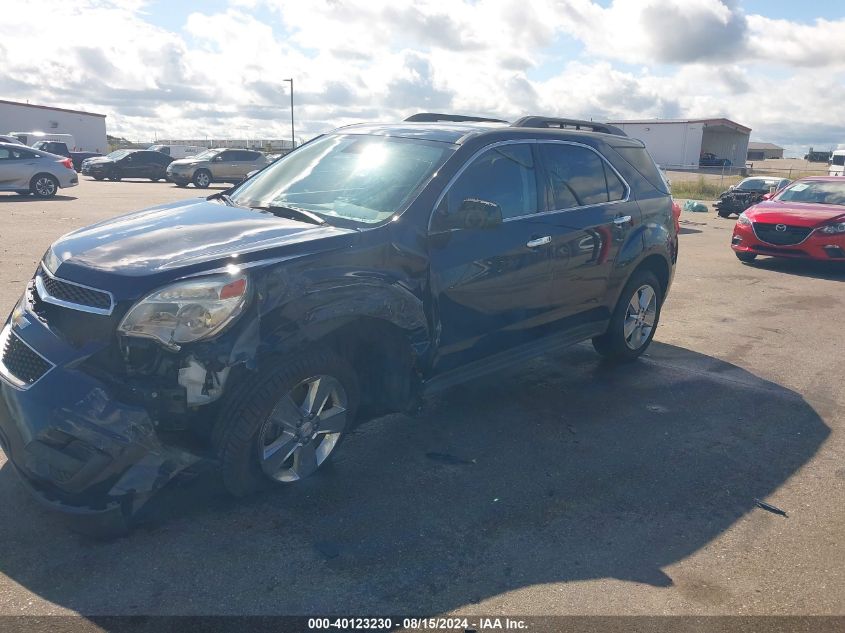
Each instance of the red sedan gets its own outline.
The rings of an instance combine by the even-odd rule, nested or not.
[[[748,209],[740,215],[734,228],[731,245],[737,257],[744,262],[752,262],[758,255],[823,260],[845,260],[845,178],[837,177],[801,178],[771,197]]]

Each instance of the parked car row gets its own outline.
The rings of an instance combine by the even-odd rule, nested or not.
[[[766,194],[761,201],[740,214],[733,231],[731,245],[738,259],[745,263],[753,263],[759,255],[785,258],[845,261],[845,179],[827,176],[798,179],[774,194]]]
[[[82,162],[82,174],[98,180],[120,180],[124,178],[147,178],[154,181],[166,179],[181,187],[185,187],[192,183],[198,188],[206,188],[214,183],[238,183],[246,179],[250,173],[263,168],[270,162],[264,154],[258,151],[242,149],[219,148],[205,150],[193,156],[176,160],[171,156],[156,150],[118,150],[104,157],[87,159]]]

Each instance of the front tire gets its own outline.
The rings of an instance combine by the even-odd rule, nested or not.
[[[269,485],[282,485],[299,481],[314,473],[333,453],[353,421],[359,400],[358,382],[355,372],[347,361],[330,350],[315,350],[301,355],[293,362],[283,361],[256,381],[247,381],[223,411],[215,425],[212,440],[221,462],[223,482],[227,490],[235,496],[245,496]]]
[[[755,253],[741,252],[735,251],[735,255],[741,262],[746,263],[751,263],[755,261],[757,254]]]
[[[592,339],[593,346],[598,353],[607,358],[618,361],[631,361],[637,358],[647,349],[653,338],[658,324],[663,298],[663,290],[656,276],[648,270],[641,270],[634,273],[623,290],[611,317],[608,329],[605,333]]]
[[[111,172],[110,179],[113,181],[121,181],[122,177],[122,175],[119,170],[116,169]]]
[[[203,169],[196,172],[193,177],[193,184],[198,188],[208,188],[211,183],[211,174],[206,170]]]
[[[105,177],[102,175],[94,175],[93,178],[97,181],[103,181]]]
[[[30,190],[32,194],[41,199],[48,199],[55,196],[59,188],[58,180],[53,176],[49,174],[38,174],[32,178],[30,185]]]

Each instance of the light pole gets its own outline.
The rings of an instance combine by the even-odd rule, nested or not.
[[[293,78],[283,79],[284,82],[290,82],[290,105],[291,127],[291,144],[292,142],[291,150],[295,149],[294,122],[294,82]]]

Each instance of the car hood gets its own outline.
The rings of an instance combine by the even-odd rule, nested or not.
[[[96,156],[90,157],[85,159],[89,165],[109,163],[115,162],[114,159],[109,158],[104,156]]]
[[[190,158],[185,158],[181,159],[174,160],[169,163],[169,166],[177,167],[182,166],[189,166],[198,165],[207,161],[202,160],[198,160]]]
[[[196,199],[161,206],[119,217],[69,233],[53,243],[52,252],[61,263],[55,272],[65,279],[105,289],[112,285],[114,277],[156,277],[175,278],[236,263],[244,264],[255,260],[290,256],[332,248],[330,238],[357,233],[353,230],[306,223],[279,217],[267,212],[241,207],[231,207],[216,201]]]
[[[838,217],[845,215],[845,207],[838,205],[830,205],[809,203],[783,202],[776,200],[769,200],[760,203],[747,210],[745,214],[751,221],[777,224],[781,223],[793,226],[814,227]]]

